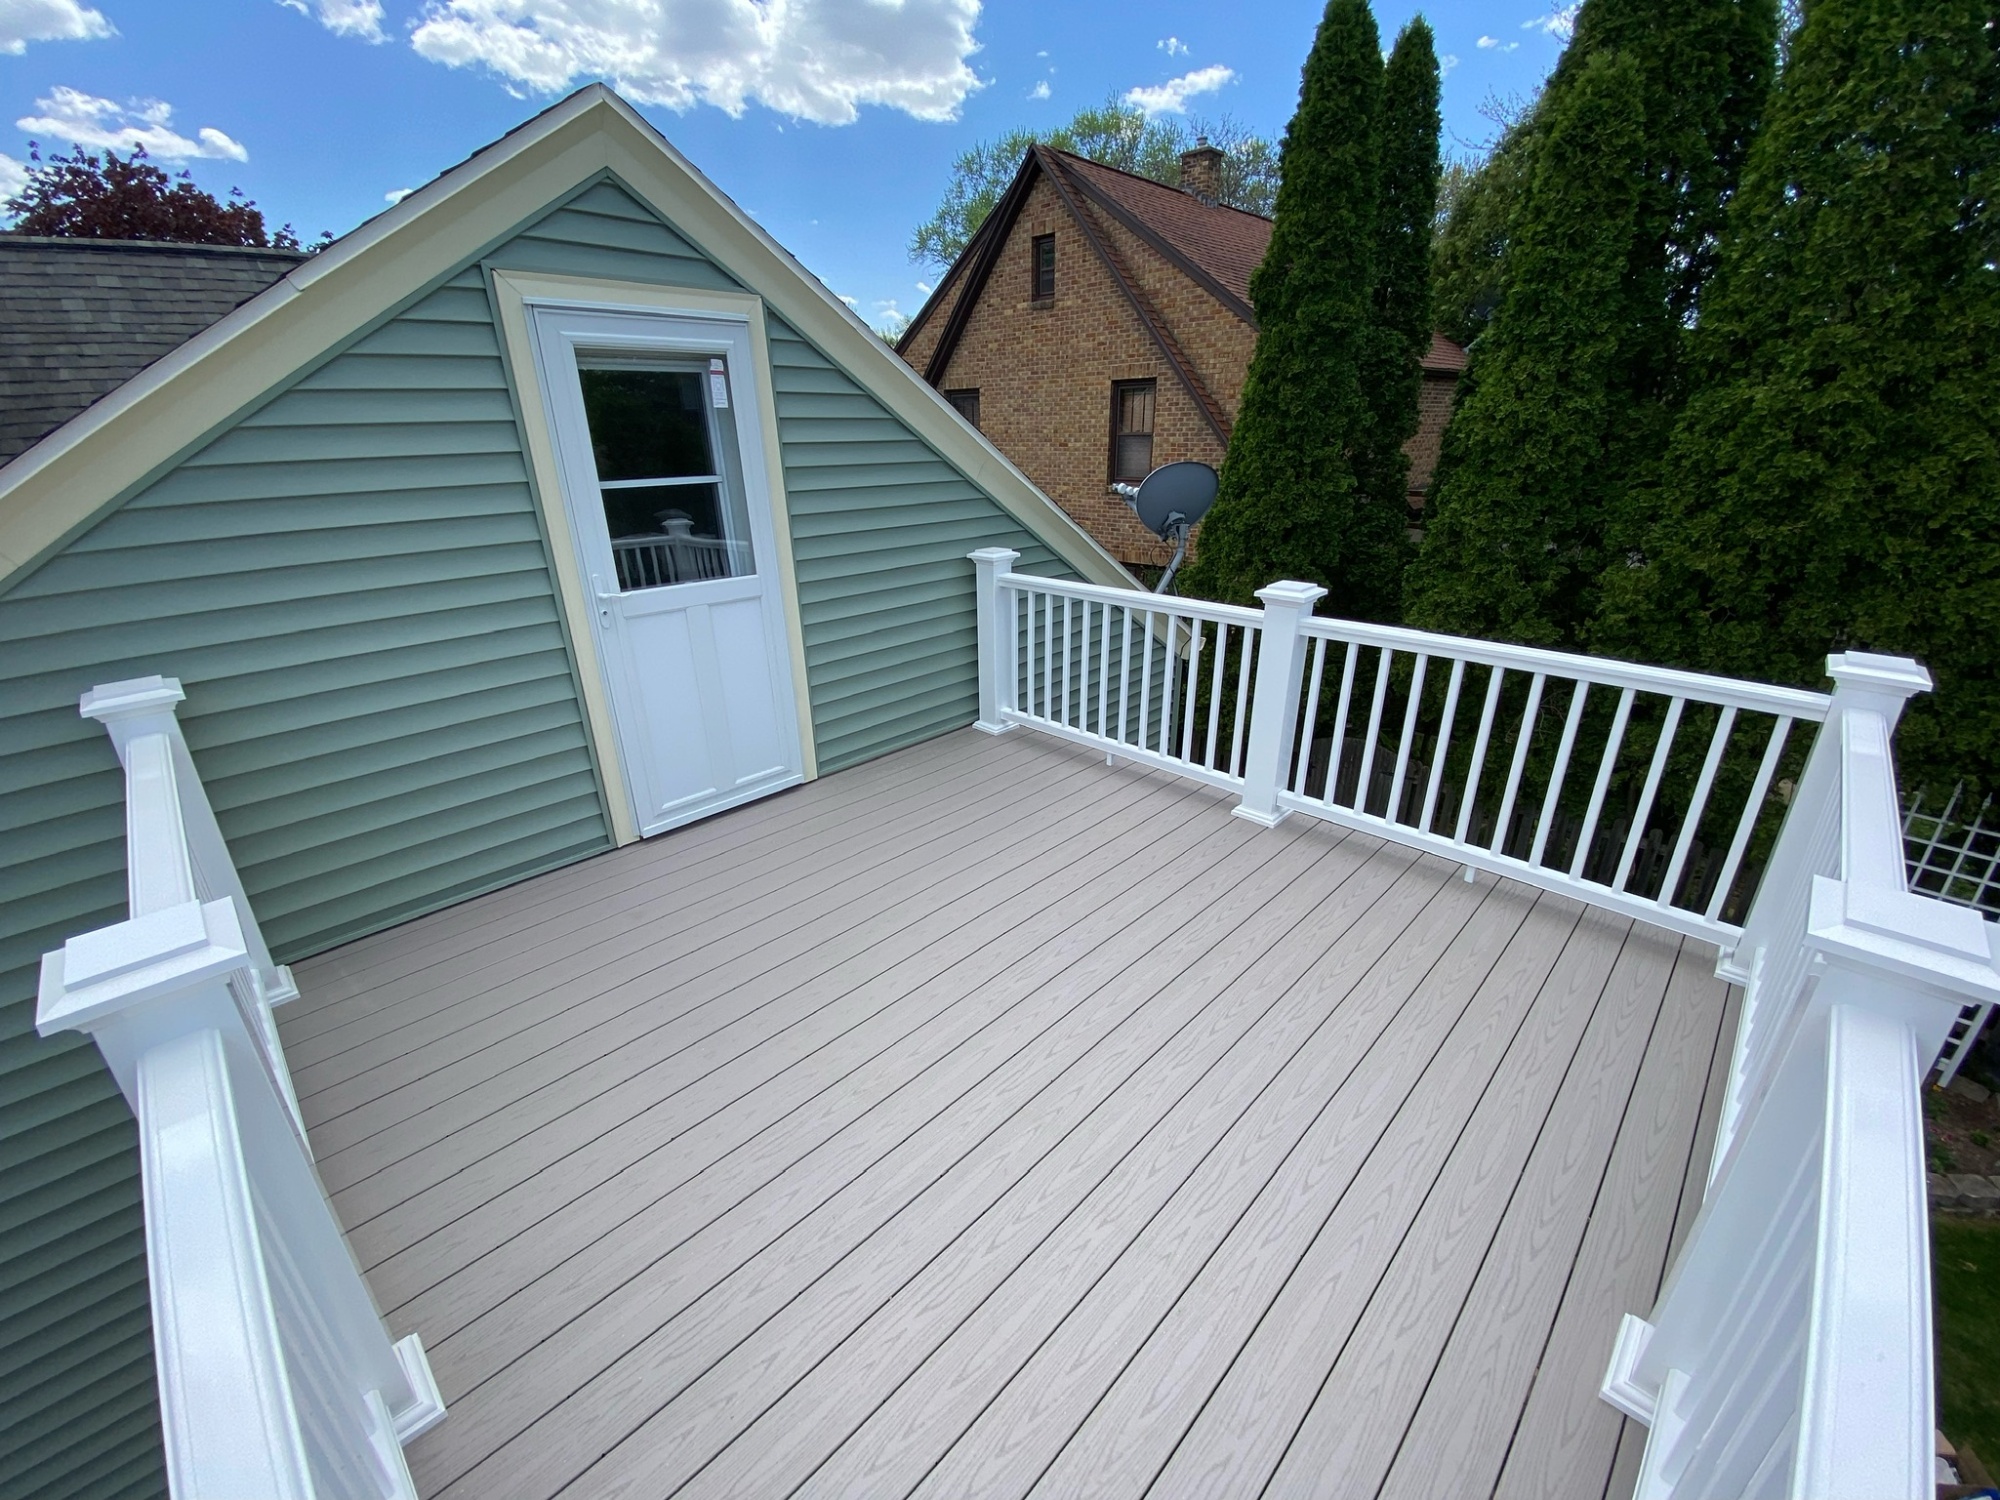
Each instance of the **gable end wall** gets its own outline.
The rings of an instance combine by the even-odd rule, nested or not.
[[[94,684],[159,671],[185,682],[184,730],[267,936],[282,962],[604,849],[610,842],[482,268],[470,264],[223,433],[0,594],[0,835],[13,855],[0,872],[0,1462],[0,1496],[164,1494],[135,1145],[128,1110],[87,1039],[35,1037],[33,992],[39,953],[125,914],[122,779],[107,736],[75,713],[78,694]],[[820,767],[831,771],[971,721],[977,701],[970,549],[1014,545],[1026,570],[1067,575],[1052,554],[817,350],[773,317],[771,351]],[[488,266],[734,290],[739,284],[613,182],[589,186],[484,258]]]

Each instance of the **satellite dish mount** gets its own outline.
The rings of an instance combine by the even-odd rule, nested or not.
[[[1166,464],[1151,471],[1138,486],[1115,482],[1111,487],[1131,505],[1142,524],[1176,549],[1153,592],[1166,594],[1185,556],[1191,530],[1206,514],[1215,500],[1219,482],[1216,470],[1198,462],[1184,461]]]

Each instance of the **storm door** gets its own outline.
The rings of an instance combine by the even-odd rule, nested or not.
[[[748,326],[740,322],[559,306],[534,308],[535,341],[578,558],[591,599],[598,649],[639,832],[657,832],[794,783],[802,777],[802,755],[770,496],[757,439]]]

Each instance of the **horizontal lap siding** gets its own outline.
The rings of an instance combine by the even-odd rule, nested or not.
[[[1051,551],[780,319],[769,319],[773,373],[819,767],[828,772],[969,723],[977,714],[977,634],[970,550],[1003,545],[1020,551],[1022,571],[1071,577]]]
[[[0,835],[12,855],[0,871],[0,1264],[0,1497],[163,1492],[135,1146],[129,1113],[87,1039],[33,1036],[34,966],[40,952],[124,915],[123,785],[107,736],[75,713],[78,694],[95,683],[159,671],[184,681],[183,728],[265,931],[282,958],[308,953],[606,846],[607,837],[486,292],[471,268],[238,424],[0,597]]]
[[[41,952],[124,915],[122,781],[106,735],[76,715],[76,697],[93,684],[156,671],[183,679],[185,732],[266,933],[281,958],[303,955],[604,847],[605,828],[482,271],[470,267],[276,397],[0,596],[0,838],[11,854],[0,876],[0,1498],[162,1492],[135,1139],[127,1110],[87,1040],[33,1036],[35,962]],[[819,765],[827,772],[969,723],[977,708],[971,548],[1013,545],[1027,571],[1068,574],[1049,551],[835,365],[774,317],[771,352]],[[487,256],[495,267],[719,289],[741,285],[613,183],[590,187]]]
[[[829,772],[966,724],[977,715],[976,631],[969,550],[1002,544],[1022,551],[1022,570],[1071,576],[1054,555],[839,368],[774,315],[767,318],[818,764]],[[488,258],[498,268],[719,289],[741,289],[694,246],[615,185],[604,182]]]

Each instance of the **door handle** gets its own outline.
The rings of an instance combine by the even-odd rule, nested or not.
[[[604,590],[600,576],[591,575],[591,584],[598,606],[598,614],[601,627],[609,629],[614,621],[610,605],[618,596],[615,592],[608,592]]]

